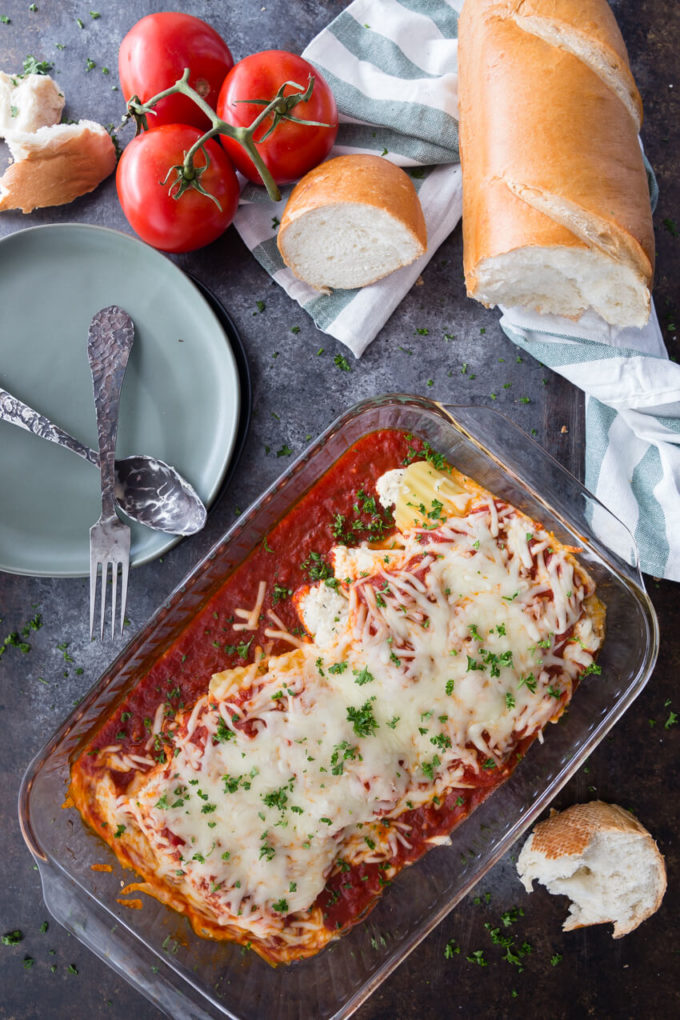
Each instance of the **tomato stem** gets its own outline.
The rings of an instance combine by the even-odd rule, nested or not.
[[[179,93],[191,98],[211,122],[211,126],[186,153],[183,166],[182,175],[188,182],[195,177],[194,156],[209,139],[220,134],[233,138],[243,147],[254,164],[271,199],[278,202],[282,198],[279,189],[256,146],[254,138],[255,132],[268,117],[272,115],[272,123],[260,141],[270,134],[281,120],[286,119],[312,126],[328,126],[316,121],[301,120],[290,115],[292,110],[298,103],[307,101],[311,97],[315,80],[313,75],[309,76],[308,85],[304,87],[295,82],[289,81],[283,83],[272,100],[243,100],[263,106],[263,109],[248,127],[235,127],[222,120],[208,104],[189,84],[190,69],[186,68],[182,76],[171,86],[144,102],[134,95],[128,102],[128,116],[135,119],[138,134],[143,130],[148,130],[147,114],[152,113],[158,102],[167,97]],[[283,94],[287,86],[300,90],[288,95]]]
[[[221,212],[222,207],[217,197],[206,190],[201,182],[201,177],[208,169],[210,165],[210,159],[208,151],[202,146],[203,138],[190,149],[191,154],[200,148],[203,153],[205,161],[202,166],[196,167],[192,159],[187,169],[187,154],[183,163],[174,165],[170,167],[166,176],[160,183],[166,185],[174,171],[174,177],[169,189],[169,193],[173,199],[178,200],[188,189],[193,189],[212,200]]]

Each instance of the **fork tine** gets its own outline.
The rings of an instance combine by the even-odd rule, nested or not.
[[[94,608],[96,582],[96,575],[93,575],[92,565],[90,571],[90,582],[89,605],[89,628],[90,642],[93,638]]]
[[[97,602],[97,588],[99,581],[99,569],[101,561],[97,555],[96,549],[93,547],[91,538],[90,555],[90,641],[92,641],[95,631],[95,609]]]
[[[116,613],[118,569],[119,563],[115,559],[111,561],[111,576],[112,580],[111,585],[111,637],[115,636]]]
[[[105,612],[106,600],[106,591],[108,567],[108,562],[104,559],[101,563],[101,575],[100,598],[100,639],[103,639],[104,629]]]
[[[124,558],[122,564],[121,582],[120,603],[120,633],[123,633],[126,606],[129,566],[129,558]]]

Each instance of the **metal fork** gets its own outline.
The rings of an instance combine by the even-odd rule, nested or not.
[[[99,572],[101,566],[100,637],[103,637],[106,599],[107,576],[110,565],[112,578],[111,634],[115,634],[118,573],[120,567],[121,579],[120,606],[120,630],[122,634],[126,604],[130,550],[130,528],[117,517],[115,505],[115,452],[121,387],[134,337],[134,325],[129,315],[116,305],[97,311],[91,322],[88,334],[88,355],[93,382],[99,446],[102,512],[98,520],[90,529],[90,639],[92,639]]]

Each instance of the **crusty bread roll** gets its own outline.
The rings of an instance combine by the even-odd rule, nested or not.
[[[589,307],[614,326],[642,326],[649,318],[654,246],[648,184],[637,134],[641,117],[641,102],[629,69],[624,43],[606,0],[467,0],[459,23],[459,91],[463,205],[464,265],[468,294],[486,305],[520,306],[577,319]]]
[[[64,96],[56,82],[49,76],[35,73],[24,76],[12,76],[0,71],[0,137],[7,137],[18,132],[33,132],[42,127],[56,124],[60,121],[65,101]]]
[[[427,233],[421,206],[412,181],[403,170],[382,157],[360,154],[337,157],[319,165],[301,179],[291,193],[280,224],[277,241],[283,260],[296,276],[320,291],[363,287],[414,261],[426,251]]]
[[[616,805],[596,801],[584,804],[577,804],[559,813],[554,811],[547,820],[537,825],[520,853],[517,863],[518,873],[527,891],[532,892],[532,882],[538,879],[551,893],[568,895],[572,901],[563,929],[567,931],[587,925],[614,922],[613,937],[618,938],[630,932],[659,908],[666,888],[666,876],[664,860],[649,832],[628,812]]]
[[[13,134],[6,139],[15,162],[10,165],[0,180],[0,211],[15,209],[28,213],[37,208],[67,204],[79,196],[91,191],[114,170],[116,163],[116,151],[111,137],[103,126],[93,121],[84,120],[74,124],[65,124],[43,127],[32,133]]]

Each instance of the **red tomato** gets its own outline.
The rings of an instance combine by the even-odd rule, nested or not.
[[[189,83],[214,110],[222,82],[233,65],[233,58],[227,45],[212,27],[197,17],[182,13],[164,12],[145,16],[136,23],[123,39],[119,51],[119,73],[122,90],[126,103],[133,94],[145,101],[174,84],[188,66],[191,72]],[[193,124],[206,130],[210,127],[209,119],[190,98],[179,94],[160,100],[155,109],[157,115],[150,114],[148,120],[150,128],[168,123]]]
[[[283,82],[292,81],[306,89],[310,74],[315,78],[311,99],[296,105],[290,113],[295,118],[320,122],[328,126],[320,127],[300,124],[282,118],[268,137],[256,146],[276,183],[280,185],[296,181],[328,155],[337,135],[338,117],[333,93],[318,71],[302,57],[285,51],[269,50],[248,56],[235,65],[224,80],[217,103],[217,115],[232,126],[248,126],[262,112],[262,106],[242,100],[272,100]],[[227,136],[221,136],[222,143],[237,168],[251,181],[261,184],[262,180],[255,166],[240,144]],[[271,115],[255,133],[255,142],[262,138],[272,125]],[[293,94],[298,90],[287,86],[285,95]]]
[[[126,147],[119,161],[116,178],[118,196],[124,213],[132,229],[147,243],[163,251],[176,253],[194,250],[215,240],[231,222],[237,209],[239,194],[238,180],[228,157],[213,139],[205,143],[210,162],[199,178],[201,186],[219,202],[220,206],[210,197],[190,187],[177,197],[176,173],[170,168],[183,163],[185,154],[202,134],[198,128],[189,125],[171,124],[158,127],[137,136]],[[199,150],[194,158],[198,169],[207,165],[204,154]]]

